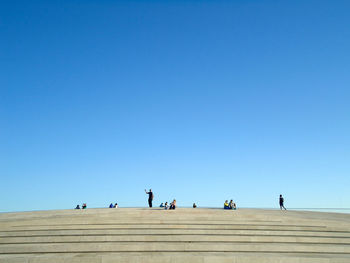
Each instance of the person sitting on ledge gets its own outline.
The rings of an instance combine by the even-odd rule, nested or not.
[[[86,203],[83,203],[82,205],[82,209],[86,209],[87,207]]]
[[[227,199],[224,204],[224,209],[230,209],[229,204]]]
[[[193,208],[197,208],[197,206],[194,202],[193,204]]]
[[[169,208],[168,203],[169,202],[165,202],[164,209],[167,210]]]
[[[231,198],[229,205],[229,208],[235,210],[236,210],[236,205]]]
[[[115,202],[114,208],[118,208],[118,204],[116,203]]]
[[[75,209],[80,209],[80,208],[79,204],[78,204]]]
[[[160,207],[163,208],[164,206],[163,202],[162,204],[161,202]]]
[[[171,209],[175,210],[176,208],[176,200],[175,198],[171,204],[169,209]]]
[[[109,206],[109,208],[113,208],[113,204],[111,203]]]

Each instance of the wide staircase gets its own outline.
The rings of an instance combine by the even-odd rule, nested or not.
[[[196,262],[265,263],[301,263],[305,262],[326,263],[335,262],[350,263],[350,214],[344,214],[250,209],[228,210],[219,209],[181,208],[174,210],[165,210],[158,208],[125,208],[107,209],[65,210],[13,213],[0,213],[0,262],[21,263],[45,263],[49,262],[62,263],[97,263],[130,262],[151,263],[164,262],[174,263],[181,262]]]

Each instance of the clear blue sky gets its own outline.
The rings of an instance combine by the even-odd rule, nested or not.
[[[188,206],[195,202],[200,206],[222,206],[225,199],[234,199],[240,207],[277,207],[279,193],[285,196],[287,207],[350,207],[350,1],[344,1],[132,1],[14,1],[0,2],[0,211],[12,211],[71,208],[85,201],[89,207],[102,207],[116,201],[122,206],[147,206],[147,198],[143,189],[153,188],[156,204],[176,198],[180,206]]]

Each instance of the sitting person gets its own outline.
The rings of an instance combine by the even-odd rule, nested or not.
[[[113,204],[111,203],[109,206],[109,208],[113,208]]]
[[[224,209],[230,209],[229,206],[228,200],[226,200],[224,204]]]
[[[168,203],[169,202],[165,202],[164,209],[167,210],[169,208]]]
[[[118,204],[116,203],[115,202],[114,208],[118,208]]]
[[[169,209],[171,209],[175,210],[176,208],[176,200],[175,198],[171,204]]]
[[[75,209],[80,209],[80,208],[79,204],[78,204]]]
[[[82,205],[82,209],[86,209],[87,207],[86,203],[83,203]]]
[[[160,207],[163,208],[164,206],[163,202],[162,204],[161,202]]]
[[[197,206],[194,202],[193,204],[193,208],[197,208]]]
[[[229,208],[235,210],[236,210],[236,205],[231,198],[229,205]]]

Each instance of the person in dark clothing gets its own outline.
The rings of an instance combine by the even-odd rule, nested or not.
[[[280,195],[279,200],[280,209],[282,210],[282,209],[286,210],[286,208],[284,206],[284,197],[283,199],[282,195]]]
[[[150,189],[148,193],[145,188],[145,193],[149,195],[148,202],[150,209],[152,207],[152,203],[154,195],[153,194],[152,189]]]
[[[174,199],[170,206],[169,210],[175,210],[176,208],[176,199]]]

